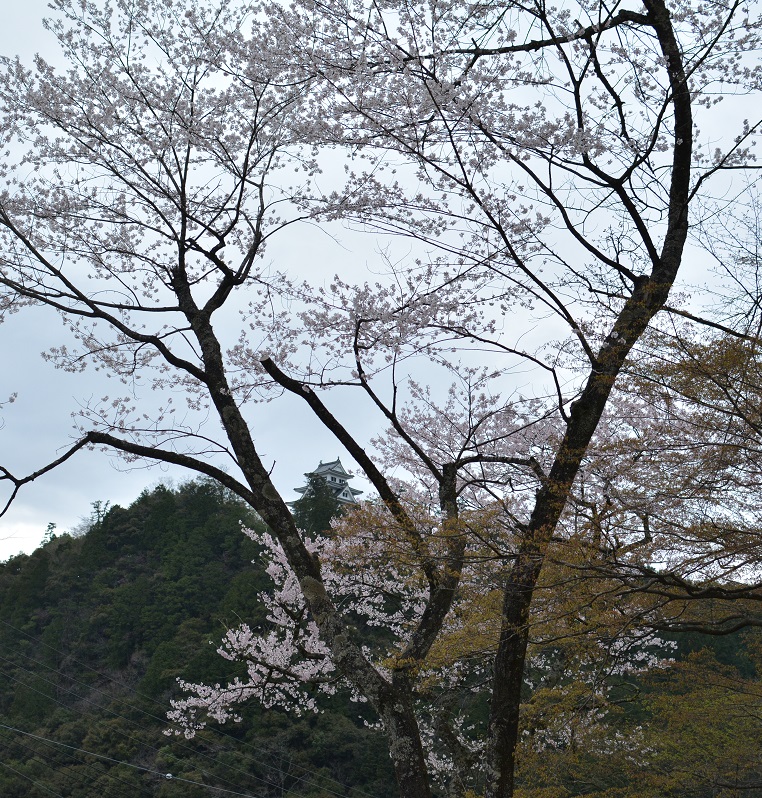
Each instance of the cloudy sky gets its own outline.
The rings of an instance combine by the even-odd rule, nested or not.
[[[74,439],[71,415],[91,399],[113,394],[115,385],[94,372],[74,375],[57,371],[40,356],[42,352],[67,340],[59,319],[42,309],[29,309],[9,318],[0,328],[0,404],[12,393],[18,393],[17,401],[0,407],[0,464],[17,476],[32,473],[65,451]],[[25,487],[0,522],[0,561],[20,551],[30,551],[41,542],[48,523],[55,523],[59,530],[69,530],[90,514],[91,503],[99,500],[124,505],[136,498],[142,490],[163,481],[181,482],[188,474],[160,467],[131,469],[117,459],[101,453],[81,453],[56,470]],[[346,467],[355,471],[354,463],[308,411],[305,404],[290,396],[275,402],[256,406],[248,415],[260,454],[272,471],[274,481],[287,500],[298,497],[292,489],[304,483],[303,474],[321,461],[341,456]],[[302,230],[278,250],[278,265],[295,265],[314,283],[329,281],[333,274],[378,263],[374,245],[362,236],[345,235],[340,248],[316,230]],[[0,54],[8,56],[18,54],[29,63],[36,51],[55,61],[51,40],[42,25],[47,0],[26,0],[6,8],[0,32]],[[374,420],[367,406],[354,405],[355,398],[339,395],[329,400],[364,443],[370,438]],[[695,283],[706,279],[699,275],[700,258],[690,258],[685,278]],[[353,486],[368,492],[369,485],[358,477]],[[521,338],[523,347],[530,345],[531,331]],[[543,330],[543,336],[554,332],[552,328]],[[140,400],[151,402],[150,395]]]
[[[0,403],[15,391],[18,400],[0,409],[0,463],[16,476],[34,472],[66,449],[74,438],[71,415],[88,399],[102,396],[115,388],[98,375],[88,373],[73,375],[57,371],[41,357],[41,352],[62,342],[64,333],[60,320],[40,308],[18,313],[0,326],[0,351],[3,357],[0,372]],[[60,468],[25,487],[0,522],[0,561],[21,551],[32,551],[40,542],[50,521],[61,530],[69,530],[90,514],[91,503],[97,500],[125,505],[135,499],[143,489],[162,481],[182,481],[188,473],[160,467],[130,470],[118,460],[101,453],[82,452]],[[298,498],[292,489],[304,483],[303,475],[320,461],[342,456],[346,468],[353,469],[353,462],[295,398],[285,397],[275,403],[257,406],[251,417],[258,448],[266,463],[273,466],[273,479],[287,499]],[[4,7],[4,20],[0,30],[0,54],[10,56],[18,54],[29,63],[35,52],[51,53],[50,40],[42,26],[42,18],[48,13],[46,0],[29,0]],[[358,477],[353,486],[367,491],[368,484]],[[320,242],[310,241],[306,244],[311,253]],[[343,249],[344,258],[362,257]],[[362,428],[362,411],[354,418]],[[294,249],[293,256],[304,257]],[[305,243],[300,232],[300,246]]]

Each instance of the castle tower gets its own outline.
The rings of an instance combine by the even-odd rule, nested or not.
[[[327,463],[320,462],[317,468],[311,472],[305,473],[305,477],[320,476],[332,490],[337,501],[343,504],[353,504],[357,502],[356,496],[362,495],[363,491],[350,487],[347,481],[353,478],[344,468],[339,458]],[[307,489],[307,485],[293,489],[302,496]]]

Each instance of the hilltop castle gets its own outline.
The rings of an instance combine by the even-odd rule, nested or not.
[[[305,473],[305,477],[321,476],[332,491],[336,500],[343,504],[353,504],[357,502],[356,496],[362,495],[363,491],[350,487],[347,481],[353,478],[344,468],[339,458],[327,463],[320,462],[317,468],[310,472]],[[302,496],[309,487],[304,486],[293,489]]]

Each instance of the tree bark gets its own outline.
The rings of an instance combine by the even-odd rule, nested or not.
[[[693,127],[691,99],[680,50],[672,26],[669,12],[663,0],[645,0],[649,22],[657,37],[667,64],[674,114],[674,141],[667,226],[660,255],[653,265],[650,277],[640,279],[618,316],[611,332],[601,348],[580,398],[572,407],[565,436],[558,451],[546,484],[538,493],[534,509],[504,589],[501,632],[494,670],[488,745],[486,798],[513,798],[521,696],[528,642],[531,604],[553,533],[559,521],[581,463],[627,356],[654,316],[665,304],[681,263],[688,230]]]

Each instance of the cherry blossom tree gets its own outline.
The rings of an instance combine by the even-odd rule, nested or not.
[[[730,122],[759,91],[759,22],[742,3],[695,7],[688,2],[583,3],[557,10],[544,4],[300,2],[293,5],[134,0],[105,4],[57,0],[53,29],[70,64],[64,73],[38,58],[33,69],[5,59],[0,88],[3,148],[20,156],[2,166],[0,204],[2,314],[42,305],[61,316],[75,340],[47,352],[54,364],[76,373],[90,364],[122,379],[125,395],[83,404],[75,443],[56,459],[25,477],[1,469],[11,495],[82,450],[103,446],[129,459],[172,463],[215,478],[251,505],[268,525],[273,579],[269,630],[231,629],[221,652],[247,661],[248,681],[203,688],[177,706],[191,730],[203,711],[224,720],[239,699],[256,694],[267,701],[312,707],[309,689],[331,693],[340,684],[371,705],[386,735],[402,796],[429,797],[433,772],[442,774],[454,795],[478,784],[488,798],[512,796],[528,646],[542,640],[543,619],[580,619],[568,606],[566,574],[584,569],[603,606],[609,584],[632,584],[663,558],[668,540],[650,548],[648,465],[665,467],[658,454],[632,468],[633,438],[657,435],[642,401],[615,398],[615,383],[641,355],[639,344],[666,303],[686,255],[687,237],[742,191],[733,178],[750,170],[759,121]],[[297,395],[352,457],[376,490],[378,501],[341,519],[335,533],[312,540],[297,528],[254,441],[257,399]],[[374,283],[344,276],[321,288],[264,261],[264,249],[301,223],[356,228],[380,251]],[[325,395],[353,390],[378,420],[375,442],[351,433],[353,418],[332,412]],[[453,696],[469,691],[487,696],[488,722],[475,731]],[[593,627],[627,632],[635,620],[607,604]],[[140,405],[131,389],[140,384],[168,397],[157,413]],[[692,578],[722,577],[699,568],[679,574],[684,595]],[[627,604],[650,622],[659,603]],[[219,433],[194,420],[207,414],[218,422]],[[176,413],[171,399],[182,390],[187,405]],[[387,639],[365,635],[382,623]]]

